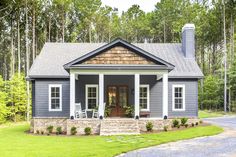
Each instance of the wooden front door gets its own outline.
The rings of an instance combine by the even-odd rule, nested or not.
[[[124,106],[127,106],[128,104],[128,86],[120,85],[111,85],[107,87],[107,102],[108,106],[111,111],[110,113],[110,117],[123,117],[125,113]]]

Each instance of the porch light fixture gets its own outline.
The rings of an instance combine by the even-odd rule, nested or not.
[[[138,120],[139,118],[138,114],[137,116],[136,114],[135,119]]]
[[[102,120],[103,118],[103,116],[100,116],[99,119]]]
[[[74,116],[71,116],[70,119],[73,120],[74,120]]]
[[[132,95],[134,95],[134,89],[132,89],[131,92]]]

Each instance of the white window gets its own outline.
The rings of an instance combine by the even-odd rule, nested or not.
[[[185,111],[185,85],[173,85],[172,88],[172,110],[175,111]]]
[[[98,85],[92,84],[90,85],[86,85],[86,108],[87,110],[94,109],[95,109],[98,103]]]
[[[49,111],[62,111],[62,85],[58,84],[50,84],[49,87]]]
[[[141,111],[149,111],[149,85],[140,85],[140,98],[139,103],[140,101],[140,107]]]

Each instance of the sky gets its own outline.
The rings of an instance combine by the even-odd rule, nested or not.
[[[113,8],[118,8],[119,14],[120,16],[122,12],[123,11],[127,11],[129,7],[130,8],[133,4],[138,4],[143,11],[148,12],[153,11],[155,7],[155,4],[161,0],[101,0],[103,4],[104,5],[102,6],[107,5]]]

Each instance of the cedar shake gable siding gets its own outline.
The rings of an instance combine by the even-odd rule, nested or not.
[[[140,64],[155,65],[155,63],[133,52],[124,47],[120,46],[115,46],[117,47],[114,47],[91,58],[83,62],[82,64]]]

